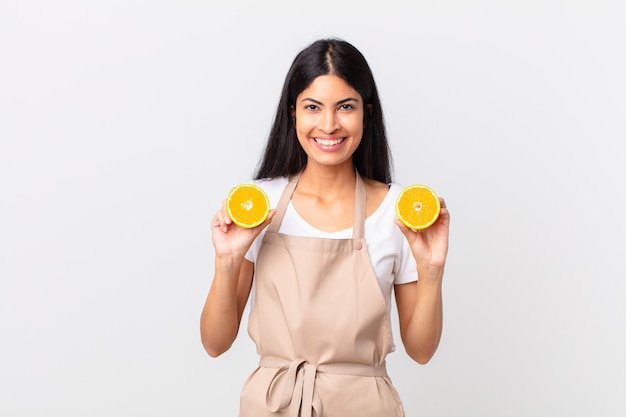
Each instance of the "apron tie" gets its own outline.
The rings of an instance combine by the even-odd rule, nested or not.
[[[314,389],[315,377],[317,371],[317,367],[309,363],[304,359],[300,358],[290,362],[288,361],[275,358],[263,357],[260,362],[260,366],[272,368],[278,368],[271,380],[266,393],[266,403],[269,410],[273,412],[284,411],[290,404],[293,417],[312,417],[312,410],[315,410],[317,417],[321,417],[322,413],[322,408],[321,403]],[[282,392],[278,393],[273,389],[275,384],[282,378],[286,378]],[[275,400],[278,395],[278,401]]]
[[[270,382],[266,394],[266,405],[271,412],[284,411],[289,405],[292,417],[311,417],[314,410],[316,417],[322,417],[322,405],[315,389],[315,380],[317,372],[370,377],[387,377],[386,366],[373,366],[358,364],[349,364],[339,363],[314,365],[301,358],[290,361],[269,357],[262,357],[258,366],[277,369]],[[282,378],[286,379],[281,393],[277,393],[273,386]]]

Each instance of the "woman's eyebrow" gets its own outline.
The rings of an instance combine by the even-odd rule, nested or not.
[[[343,99],[336,102],[335,105],[339,105],[352,101],[358,102],[359,101],[357,98],[349,97],[344,99]],[[314,103],[320,105],[324,105],[321,101],[308,97],[301,99],[302,102],[306,101],[310,101]]]
[[[343,99],[337,102],[336,105],[344,104],[344,103],[352,101],[358,102],[359,100],[357,98],[349,97],[344,99]]]
[[[301,99],[301,102],[310,101],[316,104],[320,105],[324,104],[321,101],[313,99],[313,98],[308,97]]]

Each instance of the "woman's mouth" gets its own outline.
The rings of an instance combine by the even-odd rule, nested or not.
[[[325,146],[333,146],[341,143],[346,139],[344,138],[334,139],[330,139],[314,138],[314,141],[319,144]]]

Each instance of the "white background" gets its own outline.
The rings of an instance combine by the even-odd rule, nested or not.
[[[400,345],[389,358],[389,372],[403,399],[408,416],[622,416],[626,414],[625,303],[626,203],[623,141],[626,137],[626,7],[624,1],[422,1],[264,2],[218,6],[211,1],[0,1],[0,416],[237,416],[239,389],[258,360],[243,324],[234,348],[215,360],[204,353],[199,338],[199,315],[210,284],[213,256],[208,222],[231,186],[249,180],[263,148],[287,69],[297,52],[319,37],[338,36],[349,40],[367,56],[379,86],[395,160],[396,182],[426,182],[446,198],[452,214],[451,246],[445,280],[445,329],[439,351],[427,366],[412,363]]]

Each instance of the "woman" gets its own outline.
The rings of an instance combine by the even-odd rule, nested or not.
[[[236,337],[246,302],[252,300],[248,331],[255,342],[261,359],[258,368],[248,377],[241,394],[240,417],[285,416],[361,417],[404,416],[402,405],[385,369],[385,356],[394,349],[390,324],[391,292],[395,294],[402,340],[408,355],[421,364],[428,362],[438,346],[442,329],[442,280],[448,245],[449,214],[443,200],[440,217],[434,225],[420,232],[409,230],[395,218],[394,203],[401,186],[391,181],[390,157],[379,99],[371,71],[363,55],[348,42],[335,39],[318,40],[298,54],[288,72],[265,153],[253,181],[267,191],[273,208],[266,222],[254,229],[242,229],[233,224],[224,207],[215,214],[212,223],[212,237],[215,250],[215,274],[201,317],[201,334],[204,347],[211,356],[218,356],[229,348]]]

